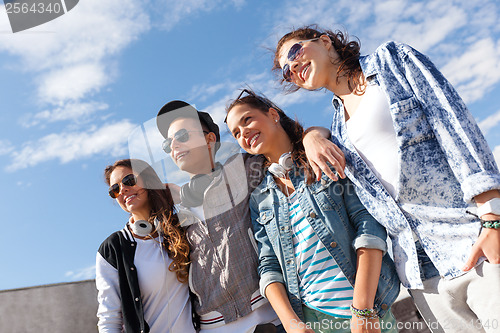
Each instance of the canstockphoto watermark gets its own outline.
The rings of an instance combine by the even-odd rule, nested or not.
[[[35,27],[53,20],[63,15],[72,9],[78,4],[79,0],[4,0],[5,9],[9,19],[12,31],[14,33],[26,30]]]
[[[352,324],[349,319],[343,320],[334,320],[324,319],[318,322],[309,322],[305,323],[301,321],[295,320],[291,320],[291,329],[310,329],[314,330],[318,332],[336,330],[346,330],[352,328]],[[395,322],[380,320],[381,321],[369,322],[366,323],[366,329],[373,329],[390,330],[396,328],[398,331],[403,329],[408,330],[415,330],[419,331],[424,329],[424,322]]]

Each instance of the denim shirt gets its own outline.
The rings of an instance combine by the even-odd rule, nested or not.
[[[479,219],[466,211],[475,196],[489,190],[500,188],[500,176],[491,151],[474,119],[455,90],[430,61],[427,57],[407,45],[389,42],[379,47],[373,54],[360,58],[361,67],[368,83],[380,85],[388,100],[398,145],[399,187],[394,198],[390,196],[376,176],[363,160],[349,139],[346,131],[344,109],[341,98],[334,96],[332,103],[334,108],[332,127],[332,140],[345,154],[347,165],[346,174],[356,186],[358,196],[371,214],[386,227],[392,242],[394,259],[399,276],[404,286],[408,288],[423,288],[412,230],[442,277],[449,279],[465,273],[461,269],[471,252],[471,247],[476,240],[480,229]]]
[[[368,212],[359,200],[350,181],[346,179],[334,182],[324,175],[321,181],[306,186],[303,173],[293,170],[288,173],[298,195],[298,202],[307,220],[321,241],[347,278],[350,284],[354,286],[357,256],[355,250],[359,248],[375,248],[385,252],[375,300],[375,309],[380,316],[384,315],[399,293],[399,280],[393,263],[386,251],[386,231]],[[267,174],[263,181],[253,192],[250,199],[250,207],[255,236],[258,245],[260,286],[261,294],[265,296],[265,289],[270,283],[280,282],[285,284],[292,307],[298,316],[303,320],[302,305],[299,290],[296,262],[294,258],[293,237],[289,217],[289,204],[287,198],[279,189],[270,173]]]

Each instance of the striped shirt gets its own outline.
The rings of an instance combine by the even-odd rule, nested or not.
[[[353,298],[353,288],[333,258],[319,239],[314,230],[306,219],[298,201],[296,191],[289,196],[289,217],[292,228],[295,257],[298,273],[300,293],[302,301],[306,306],[313,309],[338,318],[351,318],[350,308]]]

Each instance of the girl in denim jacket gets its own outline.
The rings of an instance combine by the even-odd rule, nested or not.
[[[350,318],[353,332],[392,332],[396,332],[396,322],[388,309],[399,293],[399,283],[393,263],[386,251],[386,231],[366,210],[357,197],[351,183],[346,179],[335,182],[325,176],[319,181],[314,181],[314,174],[306,159],[302,142],[303,131],[301,126],[268,100],[245,89],[247,96],[237,98],[227,109],[227,124],[230,131],[244,150],[251,154],[263,154],[270,167],[263,181],[251,194],[250,205],[255,237],[258,244],[260,285],[262,295],[266,296],[278,315],[287,332],[313,332],[313,328],[323,332],[350,332]]]
[[[282,81],[292,92],[301,88],[309,90],[325,88],[334,93],[333,103],[334,111],[331,132],[332,140],[344,153],[347,166],[345,173],[356,186],[356,191],[360,199],[373,216],[386,227],[391,238],[395,264],[403,285],[409,289],[419,310],[433,332],[497,332],[500,322],[500,193],[500,175],[492,154],[474,119],[454,89],[427,57],[407,45],[393,42],[384,43],[370,56],[360,56],[359,43],[352,41],[343,33],[306,27],[291,32],[282,37],[277,46],[273,68],[282,72]],[[313,165],[328,174],[332,174],[326,165]],[[334,164],[334,158],[326,156]]]

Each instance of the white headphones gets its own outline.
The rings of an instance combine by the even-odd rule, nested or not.
[[[134,222],[132,218],[130,218],[129,223],[129,225],[131,229],[134,234],[141,237],[145,237],[149,235],[154,231],[158,229],[159,225],[158,221],[156,218],[154,221],[154,226],[149,222],[145,220],[138,220]]]
[[[281,178],[287,177],[286,176],[288,171],[292,169],[293,165],[293,161],[292,159],[291,152],[287,152],[287,153],[282,154],[279,159],[279,163],[273,163],[269,166],[268,170],[275,176]]]

